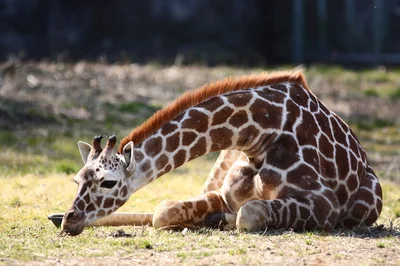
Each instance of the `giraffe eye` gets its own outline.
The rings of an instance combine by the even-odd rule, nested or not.
[[[117,184],[117,181],[110,180],[108,181],[103,181],[100,186],[100,187],[105,188],[111,189],[112,188]]]

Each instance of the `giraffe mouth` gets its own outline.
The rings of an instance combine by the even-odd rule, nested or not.
[[[61,234],[65,234],[67,235],[74,236],[78,235],[83,232],[84,229],[86,225],[85,220],[85,214],[82,212],[78,212],[71,216],[67,213],[64,216],[61,225],[62,230]]]
[[[85,223],[83,222],[79,222],[81,223],[72,223],[74,224],[68,223],[64,223],[62,226],[62,234],[71,235],[69,236],[74,236],[78,235],[82,233],[85,227]]]

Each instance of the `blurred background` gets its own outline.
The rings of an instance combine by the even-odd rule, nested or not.
[[[357,133],[379,175],[400,181],[400,26],[400,0],[284,0],[276,1],[254,0],[120,0],[116,1],[102,0],[0,0],[0,151],[0,175],[9,176],[31,173],[38,175],[50,173],[73,173],[80,169],[81,163],[76,144],[79,139],[90,142],[93,135],[116,133],[119,139],[155,112],[188,90],[225,77],[281,69],[300,68],[304,70],[311,89],[328,107],[345,119]]]
[[[162,63],[200,63],[210,65],[226,64],[247,65],[268,65],[280,63],[333,63],[357,65],[386,64],[400,64],[400,0],[288,0],[274,1],[252,0],[154,0],[140,1],[122,0],[116,1],[100,0],[96,1],[66,0],[0,0],[0,59],[5,60],[10,55],[23,55],[24,59],[79,60],[96,60],[100,57],[105,57],[110,62],[122,61],[141,62],[155,61]]]

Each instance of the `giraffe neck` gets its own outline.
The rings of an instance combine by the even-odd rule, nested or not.
[[[264,152],[267,147],[266,143],[272,141],[276,135],[274,130],[281,128],[282,107],[267,105],[265,101],[261,101],[257,90],[244,90],[212,98],[194,107],[190,108],[173,120],[165,124],[151,136],[135,147],[135,159],[137,163],[137,167],[145,176],[149,182],[191,160],[208,153],[221,150],[232,149],[244,151],[251,158],[255,158]],[[267,129],[264,124],[269,124]]]

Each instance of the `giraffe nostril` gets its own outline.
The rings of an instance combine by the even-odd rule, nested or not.
[[[73,210],[71,211],[67,214],[66,219],[68,220],[72,219],[75,215],[75,213]]]

